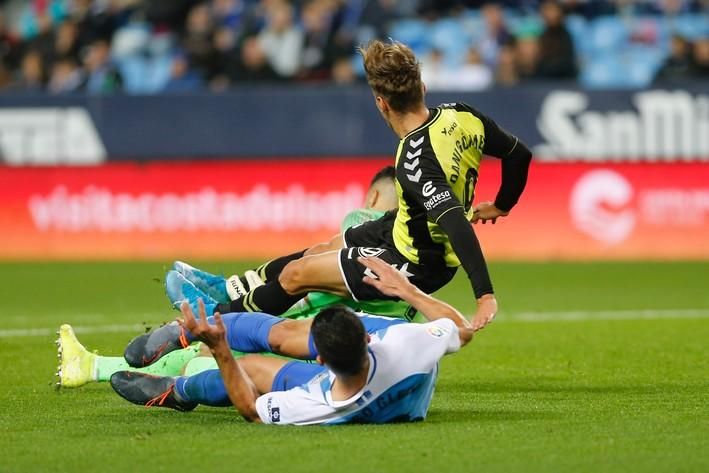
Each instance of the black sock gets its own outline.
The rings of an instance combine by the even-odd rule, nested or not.
[[[219,304],[216,309],[222,313],[235,312],[262,312],[273,315],[279,315],[287,311],[290,307],[301,299],[304,294],[290,295],[284,291],[277,278],[272,281],[251,291],[247,295],[228,304]]]
[[[302,258],[306,250],[301,250],[301,251],[285,256],[280,257],[263,264],[256,269],[256,271],[260,278],[265,282],[276,280],[282,271],[289,262]],[[245,280],[242,277],[242,282],[248,287]]]

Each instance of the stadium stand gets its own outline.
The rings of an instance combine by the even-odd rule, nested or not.
[[[684,0],[606,1],[567,0],[562,2],[514,1],[499,2],[410,0],[397,2],[385,0],[313,0],[290,2],[282,0],[4,0],[0,17],[0,90],[9,93],[137,93],[222,91],[246,82],[332,82],[345,85],[362,80],[363,72],[354,52],[355,46],[375,37],[390,37],[410,45],[423,58],[425,74],[433,89],[477,90],[539,80],[576,82],[589,89],[645,87],[657,81],[707,77],[706,43],[709,39],[709,2]]]

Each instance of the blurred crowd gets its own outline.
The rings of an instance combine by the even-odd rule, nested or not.
[[[509,86],[538,79],[571,81],[600,80],[619,68],[606,59],[619,53],[617,44],[609,40],[619,29],[606,25],[608,17],[621,24],[627,18],[658,18],[654,32],[641,25],[640,31],[628,30],[624,42],[633,41],[633,60],[655,64],[646,74],[659,81],[709,77],[709,24],[707,20],[709,1],[675,0],[553,1],[349,0],[0,0],[0,88],[6,93],[138,93],[208,91],[220,92],[249,82],[328,82],[345,85],[363,80],[354,48],[370,39],[392,37],[410,44],[421,57],[425,82],[431,90],[481,90],[494,85]],[[661,27],[673,18],[685,18],[696,26],[691,33]],[[602,46],[587,46],[595,41]]]

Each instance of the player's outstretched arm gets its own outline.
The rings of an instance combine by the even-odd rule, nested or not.
[[[449,209],[438,218],[437,223],[448,235],[451,245],[470,281],[476,298],[477,308],[473,321],[473,329],[477,331],[483,328],[493,320],[498,308],[487,266],[480,244],[472,227],[465,217],[462,207],[458,206]]]
[[[532,154],[528,147],[516,137],[497,125],[493,120],[471,107],[465,106],[482,121],[485,129],[485,145],[483,149],[484,154],[501,159],[501,169],[502,173],[500,187],[494,202],[482,202],[475,206],[472,221],[473,223],[490,221],[494,224],[497,218],[507,216],[509,212],[517,203],[526,185]]]
[[[474,332],[471,324],[458,310],[446,303],[426,294],[408,281],[404,275],[378,257],[361,258],[357,260],[376,274],[377,279],[365,276],[363,281],[373,286],[386,295],[400,298],[422,313],[427,320],[431,321],[443,318],[447,318],[453,321],[459,329],[461,345],[464,345],[471,341]]]
[[[219,367],[229,398],[239,412],[249,422],[261,422],[256,407],[256,400],[259,394],[253,382],[235,360],[226,340],[226,329],[219,313],[214,314],[215,325],[210,325],[207,321],[207,317],[203,301],[199,298],[198,303],[200,315],[199,323],[195,318],[188,303],[184,301],[180,307],[184,318],[176,319],[180,325],[191,332],[195,337],[206,344],[210,349]]]

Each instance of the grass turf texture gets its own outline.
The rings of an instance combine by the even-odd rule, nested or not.
[[[445,359],[428,419],[423,424],[293,428],[249,425],[230,409],[201,408],[187,414],[161,409],[145,409],[124,402],[104,383],[56,393],[50,383],[57,363],[52,336],[1,337],[0,472],[96,471],[277,471],[281,472],[456,471],[578,471],[688,471],[709,471],[709,379],[709,319],[701,317],[636,320],[593,320],[593,313],[574,321],[557,320],[525,322],[513,316],[521,312],[554,312],[641,309],[664,310],[698,309],[709,310],[709,263],[637,264],[502,264],[491,265],[502,310],[497,321],[460,353]],[[174,317],[157,280],[165,272],[162,264],[0,264],[2,330],[55,327],[64,322],[82,326],[160,322]],[[134,332],[78,335],[85,345],[104,354],[119,354]],[[472,310],[468,282],[460,276],[439,294],[468,313]],[[244,270],[245,264],[207,264],[207,268]]]

